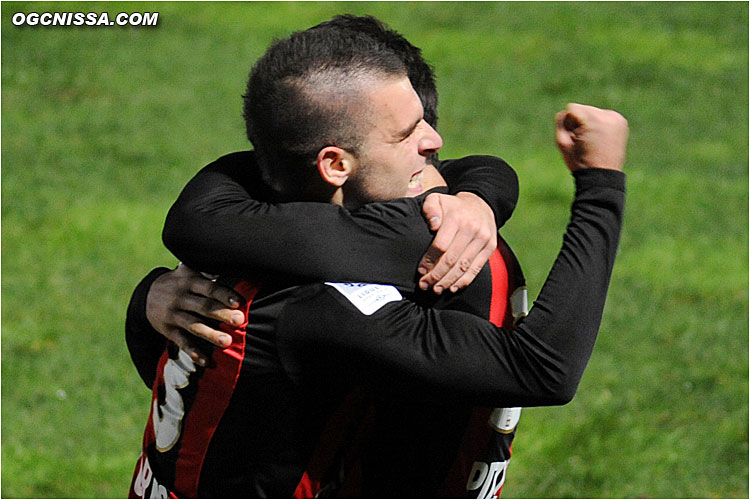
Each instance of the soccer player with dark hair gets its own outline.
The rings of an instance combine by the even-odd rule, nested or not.
[[[218,193],[222,186],[236,182],[231,187],[240,193],[243,189],[241,179],[247,180],[246,168],[227,169],[228,162],[220,162],[208,169],[216,172],[202,172],[181,197],[170,216],[167,227],[176,229],[175,233],[181,236],[186,252],[195,252],[195,245],[187,243],[190,238],[216,242],[216,247],[210,250],[210,255],[231,255],[232,249],[222,248],[222,242],[196,233],[196,229],[201,230],[202,211],[195,213],[196,203],[204,206],[215,220],[207,224],[208,229],[218,228],[217,223],[225,229],[230,229],[225,223],[241,218],[244,227],[251,230],[238,234],[239,240],[244,235],[254,234],[254,226],[263,226],[265,216],[250,212],[251,219],[246,219],[249,199],[231,212],[225,212],[225,206],[210,207],[212,203],[206,199],[209,194],[201,190],[209,187]],[[462,471],[451,470],[450,481],[434,478],[428,487],[433,489],[446,482],[445,491],[460,494],[465,488],[470,469],[478,459],[496,469],[493,476],[497,492],[501,486],[514,432],[513,427],[504,426],[500,432],[487,426],[492,409],[480,409],[471,418],[469,428],[444,410],[439,413],[431,410],[433,427],[440,429],[443,435],[464,432],[466,437],[454,462],[462,462]],[[399,34],[371,17],[339,16],[312,29],[334,29],[350,32],[350,36],[371,36],[387,48],[394,51],[406,66],[409,78],[424,105],[424,119],[432,124],[437,122],[437,94],[431,67],[421,58],[421,51],[412,45]],[[517,197],[517,180],[511,169],[503,161],[489,157],[470,157],[459,161],[437,162],[437,154],[430,157],[451,180],[451,184],[457,184],[493,200],[500,225],[509,217]],[[472,290],[485,292],[471,295],[473,303],[468,306],[457,300],[443,300],[448,306],[475,312],[485,318],[493,317],[497,324],[502,324],[510,305],[508,298],[518,289],[514,302],[518,311],[523,309],[522,292],[523,278],[514,258],[505,244],[501,242],[505,259],[498,253],[492,260],[495,270],[493,274],[494,288],[487,278]],[[335,264],[332,253],[322,251],[334,241],[342,242],[341,233],[350,232],[351,246],[370,248],[361,233],[365,228],[348,226],[345,220],[321,219],[311,224],[295,225],[295,220],[300,220],[299,214],[320,211],[322,206],[318,204],[306,204],[304,211],[298,209],[296,214],[284,213],[291,221],[280,225],[264,224],[280,232],[269,239],[263,238],[271,248],[284,242],[284,233],[309,242],[308,251]],[[370,268],[364,278],[381,280],[396,275],[399,271],[380,270],[386,263],[374,253],[356,263],[357,255],[349,261],[356,265],[355,272],[364,265]],[[403,259],[400,281],[412,285],[415,263],[411,259]],[[516,422],[519,409],[494,410],[494,419],[498,420],[501,415],[516,415],[511,421]],[[404,238],[393,240],[392,233],[379,236],[390,243],[403,246]],[[424,450],[414,430],[408,432],[413,446]],[[352,272],[345,263],[340,272],[343,279],[352,279]],[[293,268],[306,279],[316,278],[304,275],[305,263],[301,262]],[[397,422],[403,430],[406,413],[401,405]],[[410,481],[414,490],[426,493],[430,490],[417,482]],[[183,254],[178,243],[171,247],[188,262],[191,256]],[[243,242],[244,252],[251,252],[255,238],[249,242]],[[322,229],[338,231],[337,237],[327,237]],[[267,77],[269,70],[258,67],[255,71]],[[382,427],[383,416],[394,413],[381,410],[379,421]],[[422,456],[418,461],[427,470],[431,469]],[[294,72],[299,73],[304,64],[293,64]],[[226,205],[226,192],[222,192],[220,205]],[[423,434],[426,425],[421,422],[416,424]],[[244,263],[246,267],[254,265],[252,257]],[[307,255],[294,255],[297,260],[307,259]],[[507,273],[511,273],[511,288],[508,288]],[[513,318],[508,314],[506,324],[510,327]],[[423,414],[427,410],[424,404],[417,409]],[[174,213],[181,213],[179,220],[174,223]],[[325,272],[328,268],[321,266],[314,271]],[[292,50],[283,57],[295,58]],[[217,182],[219,173],[227,175]],[[244,269],[235,263],[227,262],[239,269]],[[450,458],[450,453],[446,451],[444,461]],[[259,197],[268,198],[268,193],[261,193]],[[504,290],[505,296],[500,297],[498,290]],[[495,312],[490,314],[491,301]],[[333,274],[320,274],[329,278]],[[246,101],[245,111],[247,116],[248,105]],[[165,239],[172,245],[170,236]],[[449,426],[459,427],[450,431]],[[177,274],[185,271],[184,266]]]
[[[204,369],[195,365],[189,356],[173,350],[162,355],[154,394],[151,432],[134,483],[134,493],[142,495],[168,489],[184,495],[258,495],[287,496],[302,486],[301,475],[316,453],[315,444],[335,415],[335,409],[361,386],[401,401],[441,401],[470,406],[505,404],[557,404],[571,398],[592,349],[614,256],[622,207],[622,175],[602,169],[621,169],[627,130],[618,114],[574,105],[559,122],[559,142],[579,187],[564,246],[536,306],[514,332],[462,312],[425,309],[403,298],[396,288],[379,285],[354,286],[337,283],[287,287],[260,275],[252,282],[240,281],[238,287],[248,301],[246,326],[230,333],[236,338],[229,348],[211,352],[215,368]],[[416,173],[430,174],[429,159],[440,147],[440,137],[421,117],[421,105],[407,79],[379,69],[358,74],[343,94],[366,103],[375,119],[357,154],[335,145],[322,147],[315,158],[322,183],[308,194],[329,195],[331,200],[347,207],[403,194]],[[394,210],[412,219],[421,218],[419,201],[404,199],[397,202],[364,206],[365,220],[374,225]],[[186,442],[203,440],[204,453],[199,460],[187,454]],[[348,102],[341,111],[351,124],[362,110]],[[293,85],[320,81],[303,74]],[[429,245],[430,235],[423,224],[422,249]],[[246,458],[239,466],[224,454]],[[377,485],[365,484],[365,494],[378,491]],[[593,151],[598,164],[584,165]],[[235,384],[216,383],[224,375]],[[576,139],[578,148],[567,144],[566,138]],[[374,177],[389,183],[367,183]],[[363,460],[376,456],[365,452]]]

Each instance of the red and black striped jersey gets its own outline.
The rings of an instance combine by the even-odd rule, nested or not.
[[[231,334],[237,338],[231,349],[213,351],[214,368],[197,368],[173,348],[162,353],[153,390],[152,414],[131,493],[135,495],[224,496],[272,496],[348,494],[400,496],[438,496],[454,469],[466,475],[467,461],[456,460],[475,407],[508,407],[564,403],[572,397],[594,344],[621,225],[624,180],[618,173],[576,173],[578,192],[562,249],[534,309],[512,329],[483,319],[471,291],[492,285],[492,271],[484,270],[475,284],[452,298],[468,309],[439,309],[428,296],[404,298],[397,287],[362,284],[364,295],[344,293],[352,285],[318,284],[283,288],[239,282],[249,299],[248,324]],[[465,485],[474,496],[491,494],[502,479],[499,465],[473,461]],[[222,383],[229,389],[216,390],[207,373],[234,375]],[[321,449],[319,445],[329,429],[344,442]],[[155,371],[139,362],[148,358],[131,349],[141,374]],[[501,427],[513,426],[513,415],[494,414]],[[129,347],[138,335],[129,329]]]
[[[252,152],[242,152],[223,157],[199,173],[188,185],[171,211],[165,229],[165,241],[176,246],[176,253],[188,260],[194,257],[180,246],[181,241],[212,242],[211,260],[214,264],[241,271],[243,267],[237,265],[237,259],[252,255],[243,262],[257,270],[259,263],[269,262],[288,269],[283,256],[284,249],[274,248],[273,242],[284,241],[284,231],[292,232],[303,205],[269,205],[259,202],[255,198],[269,200],[269,195],[258,175]],[[307,259],[295,256],[294,273],[309,278],[316,272],[329,278],[382,278],[396,282],[406,294],[412,293],[414,259],[424,248],[426,232],[420,238],[411,229],[414,225],[425,226],[413,200],[408,208],[389,210],[388,204],[375,210],[370,208],[351,215],[337,207],[306,204],[305,223],[317,228],[312,238],[304,238],[306,244],[318,252],[306,252]],[[510,217],[516,202],[518,190],[516,175],[507,164],[498,158],[478,156],[440,162],[441,172],[455,191],[474,192],[492,204],[499,226]],[[483,298],[465,309],[489,319],[491,310],[498,325],[505,311],[496,298],[507,291],[499,288],[500,279],[494,277],[494,288],[474,286],[473,290],[483,290],[472,295]],[[329,266],[321,265],[314,255],[331,255],[321,249],[333,241],[348,248],[350,259],[335,271]],[[266,227],[276,231],[276,239],[249,238],[238,232],[236,238],[212,239],[205,229],[223,231],[227,224],[235,228],[239,225],[256,231],[248,231],[254,236]],[[270,250],[276,258],[266,262],[258,252],[257,240],[265,241],[262,250]],[[170,223],[176,219],[182,241],[169,236]],[[140,343],[130,345],[131,350],[148,351],[148,343],[142,338]],[[513,433],[502,435],[506,443],[502,448],[508,457]],[[485,421],[472,436],[490,436]],[[518,283],[522,283],[520,268],[513,257]],[[374,270],[361,275],[362,261]],[[499,253],[496,258],[498,270],[503,264]],[[502,274],[502,287],[507,287],[504,268]],[[378,412],[380,422],[384,421],[385,410]],[[190,244],[185,247],[193,252],[198,245]],[[292,222],[284,224],[276,224],[279,218]],[[490,305],[490,293],[495,297],[494,303]],[[430,486],[433,490],[439,482],[433,481]],[[245,254],[235,255],[240,247]],[[462,301],[453,301],[460,309]],[[150,352],[159,351],[155,346]]]
[[[336,358],[345,351],[325,352],[324,345],[302,350],[290,347],[296,332],[280,328],[278,319],[292,313],[300,290],[294,287],[269,292],[242,280],[235,287],[246,298],[248,324],[231,332],[234,341],[230,349],[213,351],[211,369],[200,368],[174,346],[167,347],[159,360],[152,396],[152,408],[144,439],[144,451],[134,476],[132,496],[152,495],[155,488],[180,497],[232,497],[243,496],[311,498],[317,496],[475,496],[490,497],[502,487],[519,409],[477,408],[418,388],[394,391],[375,371],[368,375]],[[515,258],[503,241],[472,289],[443,302],[473,315],[481,314],[498,326],[512,328],[514,320],[523,316],[524,281]],[[403,300],[399,290],[389,285],[329,284],[324,289],[393,294],[393,299]],[[335,303],[363,315],[358,302],[340,302],[334,290]],[[377,308],[381,302],[367,298]]]

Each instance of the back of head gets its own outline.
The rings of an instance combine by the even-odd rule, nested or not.
[[[366,132],[359,124],[359,116],[365,109],[361,106],[362,86],[366,82],[406,75],[406,70],[400,58],[383,43],[364,33],[333,27],[310,28],[275,42],[256,63],[251,71],[243,108],[248,137],[255,147],[260,167],[266,181],[286,197],[299,197],[317,177],[315,165],[318,152],[326,146],[335,145],[356,154]]]

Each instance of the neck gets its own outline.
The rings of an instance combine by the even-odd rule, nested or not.
[[[335,205],[344,206],[345,206],[344,201],[343,190],[339,188],[333,194],[330,199],[330,203]],[[346,207],[349,208],[351,207]]]

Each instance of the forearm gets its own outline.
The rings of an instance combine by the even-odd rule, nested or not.
[[[497,381],[498,398],[502,400],[505,393],[514,397],[505,404],[516,406],[563,404],[572,400],[592,352],[599,328],[620,235],[624,206],[624,173],[590,169],[576,173],[576,195],[561,249],[540,294],[528,315],[511,335],[502,335],[500,346],[509,353],[496,365],[500,369],[492,378]]]
[[[565,404],[573,398],[592,352],[597,337],[619,240],[624,210],[625,175],[620,172],[589,169],[574,174],[576,181],[576,196],[571,209],[571,218],[563,238],[562,247],[539,295],[528,315],[517,328],[514,335],[505,337],[511,352],[505,363],[508,372],[496,375],[512,375],[521,383],[515,388],[534,396],[529,400],[520,392],[517,399],[509,403],[513,406],[529,406],[533,404]],[[514,386],[506,387],[500,382],[500,390],[512,392]]]
[[[502,227],[512,215],[518,199],[519,191],[518,179],[514,170],[504,161],[497,157],[482,155],[476,155],[454,160],[446,160],[440,164],[439,170],[449,186],[449,193],[468,192],[475,194],[484,200],[490,207],[494,213],[497,227]]]
[[[186,187],[168,214],[163,234],[165,245],[182,261],[193,268],[212,273],[252,275],[262,272],[294,276],[301,281],[317,281],[330,280],[392,283],[402,287],[414,287],[416,266],[432,239],[419,212],[409,212],[407,219],[402,211],[381,209],[376,218],[367,207],[351,213],[340,207],[322,203],[267,203],[254,165],[241,165],[230,154],[202,170]],[[457,190],[472,192],[481,196],[496,210],[496,217],[503,222],[509,217],[517,198],[517,180],[513,171],[501,160],[489,157],[470,157],[445,163],[443,169]],[[332,259],[333,245],[346,249],[345,259]],[[496,184],[502,184],[502,188],[492,188]]]
[[[168,214],[163,235],[165,245],[183,262],[192,268],[211,273],[252,276],[264,273],[294,277],[301,282],[330,280],[386,282],[414,289],[417,263],[433,238],[421,214],[419,200],[396,200],[392,203],[371,204],[351,213],[338,206],[321,203],[263,203],[253,198],[258,196],[243,178],[241,169],[224,163],[212,165],[202,170],[186,187]]]
[[[146,315],[146,302],[149,289],[155,280],[163,274],[170,270],[166,268],[156,268],[143,278],[134,291],[127,310],[126,323],[126,342],[132,360],[141,378],[149,388],[153,385],[157,364],[166,343],[166,339],[151,327]]]
[[[519,328],[519,333],[530,332],[543,343],[548,345],[562,362],[560,370],[560,382],[563,399],[572,398],[592,352],[600,324],[618,244],[624,210],[625,175],[621,172],[592,168],[575,172],[577,192],[572,209],[572,215],[563,239],[563,245],[550,273],[530,313]]]

